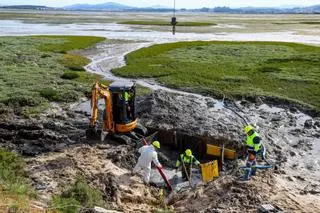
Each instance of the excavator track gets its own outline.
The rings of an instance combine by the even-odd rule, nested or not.
[[[133,143],[134,142],[132,138],[125,134],[112,134],[111,137],[119,143],[122,144],[126,144],[128,145]]]

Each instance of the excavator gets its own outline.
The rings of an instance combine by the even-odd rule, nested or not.
[[[134,140],[139,140],[147,134],[147,129],[139,123],[136,114],[136,107],[135,103],[136,93],[136,88],[135,83],[128,81],[116,81],[107,86],[96,81],[92,87],[91,96],[91,115],[89,127],[86,133],[88,139],[99,139],[104,140],[105,136],[109,135],[113,137],[116,141],[128,144]],[[103,110],[101,122],[99,120],[99,99],[103,97],[105,106]]]
[[[104,135],[111,135],[116,141],[128,144],[133,140],[137,141],[141,141],[141,145],[148,145],[147,141],[145,137],[147,134],[147,129],[139,123],[136,114],[136,107],[135,102],[136,92],[136,88],[134,83],[130,81],[116,81],[107,86],[96,81],[92,87],[91,98],[91,115],[89,127],[86,133],[88,139],[98,139],[100,136],[102,141],[104,141]],[[103,109],[101,126],[99,126],[98,118],[99,110],[99,99],[102,97],[105,103],[105,108]],[[164,180],[169,190],[173,190],[162,168],[156,167]]]

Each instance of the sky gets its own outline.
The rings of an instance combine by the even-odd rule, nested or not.
[[[306,6],[320,4],[320,0],[276,0],[278,1],[270,0],[176,0],[176,8],[193,8],[210,7],[210,8],[218,6],[241,7],[249,6],[262,7],[294,5],[302,6]],[[124,4],[131,6],[144,7],[156,5],[161,5],[171,7],[173,7],[174,0],[66,0],[5,0],[0,0],[0,5],[41,5],[53,7],[60,7],[74,4],[79,3],[84,3],[95,4],[109,2],[114,2]]]

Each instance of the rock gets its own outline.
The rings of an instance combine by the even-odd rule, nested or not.
[[[274,115],[273,117],[272,115],[271,121],[275,122],[280,121],[284,118],[280,115]]]
[[[296,107],[291,106],[289,109],[291,113],[296,113],[298,111]]]
[[[314,121],[315,119],[314,126],[320,128],[320,118],[315,118]]]
[[[122,213],[119,211],[111,210],[107,210],[103,208],[99,207],[95,206],[97,207],[94,207],[94,212],[97,213]]]
[[[295,178],[301,180],[301,181],[305,181],[305,178],[301,176],[294,176]]]
[[[313,124],[313,120],[311,119],[309,119],[305,121],[304,126],[304,127],[308,129],[312,128]]]
[[[215,107],[216,102],[214,101],[207,101],[207,107],[210,108]]]
[[[256,96],[255,99],[255,103],[258,105],[262,105],[263,103],[262,99],[258,96]]]
[[[295,178],[291,176],[288,176],[287,179],[292,182],[296,181],[295,180]]]
[[[290,154],[289,152],[290,156],[295,156],[297,154],[295,152],[291,151],[290,150]]]

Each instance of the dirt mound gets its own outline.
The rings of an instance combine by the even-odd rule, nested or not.
[[[188,198],[177,201],[174,205],[177,212],[255,212],[263,204],[271,204],[274,206],[279,207],[291,212],[316,212],[320,209],[319,198],[315,196],[301,196],[294,191],[290,191],[288,187],[284,185],[278,175],[274,175],[272,171],[260,173],[247,182],[240,181],[232,176],[225,176],[200,188],[195,192],[190,194]]]
[[[30,177],[33,181],[35,187],[38,191],[38,195],[44,200],[49,201],[52,195],[61,193],[67,187],[72,184],[80,176],[86,180],[90,186],[100,190],[102,192],[104,200],[109,203],[112,208],[121,209],[127,212],[132,212],[143,211],[148,212],[161,203],[157,199],[159,193],[158,189],[145,186],[139,177],[131,175],[131,171],[116,165],[112,162],[114,157],[110,150],[118,150],[121,148],[109,146],[107,147],[83,145],[77,145],[66,149],[60,153],[49,153],[28,159],[28,169],[30,173]],[[122,147],[123,150],[129,147]]]
[[[214,99],[209,97],[186,95],[182,95],[170,93],[163,91],[156,91],[147,97],[141,100],[138,100],[138,107],[137,111],[144,124],[149,127],[165,129],[176,129],[180,131],[194,135],[204,135],[217,138],[227,138],[241,142],[241,135],[239,131],[243,126],[241,118],[232,113],[228,110],[222,107],[221,103]]]

